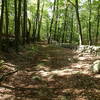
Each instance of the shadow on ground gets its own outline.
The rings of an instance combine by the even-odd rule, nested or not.
[[[43,80],[35,82],[34,80],[32,83],[31,83],[25,86],[22,86],[26,84],[24,79],[21,79],[25,82],[22,84],[19,85],[21,86],[14,86],[15,79],[14,81],[13,79],[13,83],[12,86],[8,86],[8,85],[1,86],[2,88],[2,92],[1,90],[0,95],[4,95],[1,97],[3,98],[3,96],[7,95],[9,96],[9,99],[16,100],[54,100],[52,99],[57,100],[63,100],[63,98],[66,98],[66,100],[82,100],[80,99],[85,100],[99,100],[100,98],[100,79],[91,77],[92,76],[81,74],[77,74],[73,75],[60,77],[58,76],[52,78],[52,81]],[[33,80],[27,80],[31,82]],[[6,100],[8,100],[8,96],[7,99],[3,99]],[[6,89],[6,90],[4,89],[5,87]],[[15,80],[18,81],[20,80]]]
[[[6,64],[6,68],[0,71],[0,75],[5,72],[10,71],[11,71],[12,68],[19,70],[17,72],[11,75],[6,77],[0,84],[0,100],[99,100],[100,98],[100,78],[93,78],[95,77],[89,75],[85,75],[81,73],[72,73],[67,75],[68,71],[65,70],[68,68],[70,68],[73,63],[78,63],[78,59],[76,58],[75,57],[76,53],[75,53],[71,50],[53,46],[51,45],[52,46],[45,44],[39,44],[37,45],[30,45],[30,47],[27,47],[23,50],[17,54],[13,52],[10,54],[2,53],[1,57],[0,58],[1,59],[5,60]],[[66,74],[63,74],[63,71],[60,70],[64,69]],[[58,75],[60,74],[60,71],[62,75]],[[53,72],[56,71],[56,73]],[[43,74],[43,75],[41,74],[42,72]],[[76,69],[79,70],[81,69]],[[9,68],[8,66],[9,64]],[[10,70],[9,69],[10,66]]]

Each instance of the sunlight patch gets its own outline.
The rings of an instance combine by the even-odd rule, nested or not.
[[[43,70],[39,71],[39,74],[44,77],[48,77],[46,76],[50,75],[50,72],[47,72]]]
[[[86,57],[80,57],[77,59],[82,60],[86,60]]]
[[[47,67],[42,63],[39,64],[35,67],[39,70],[43,70],[46,71],[50,69]]]

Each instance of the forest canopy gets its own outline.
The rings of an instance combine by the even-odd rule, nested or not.
[[[9,41],[12,41],[13,39],[13,42],[17,50],[19,47],[19,45],[22,45],[26,43],[30,43],[30,41],[37,42],[35,41],[47,40],[49,44],[50,43],[53,41],[55,41],[63,43],[82,44],[87,45],[99,45],[100,43],[100,17],[100,1],[98,0],[0,0],[0,44],[2,44],[0,48],[2,48],[2,45],[7,45],[9,48]]]

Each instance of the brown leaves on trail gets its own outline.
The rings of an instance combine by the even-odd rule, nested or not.
[[[0,85],[0,100],[100,100],[100,76],[98,75],[93,76],[89,70],[90,66],[96,59],[100,59],[100,57],[95,57],[91,55],[87,54],[84,54],[80,55],[73,51],[72,50],[58,47],[41,43],[35,45],[31,45],[22,51],[18,54],[14,53],[3,55],[5,56],[0,57],[0,59],[5,61],[4,66],[5,64],[5,69],[0,71],[0,75],[9,71],[9,72],[18,69],[18,72],[11,75],[10,75],[3,80]]]

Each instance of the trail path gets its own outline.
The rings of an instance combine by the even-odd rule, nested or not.
[[[90,69],[91,64],[97,59],[100,59],[100,57],[95,57],[91,55],[87,54],[79,54],[72,50],[45,44],[43,43],[39,43],[35,45],[31,45],[17,54],[13,52],[13,53],[6,54],[8,53],[1,54],[0,59],[3,59],[5,62],[3,66],[5,68],[0,70],[0,75],[4,74],[4,73],[12,71],[16,69],[18,70],[17,72],[5,78],[0,84],[0,100],[100,100],[100,76],[99,74],[93,75],[91,74]]]

